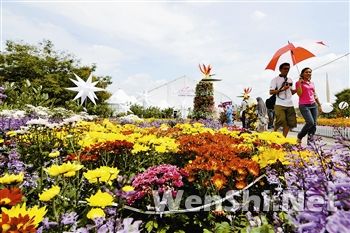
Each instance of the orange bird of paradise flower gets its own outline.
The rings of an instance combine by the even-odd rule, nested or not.
[[[210,74],[212,68],[210,64],[206,66],[207,65],[202,64],[201,66],[199,63],[199,68],[202,74],[203,73],[205,77],[205,78],[209,78],[209,77],[214,75],[212,74]]]

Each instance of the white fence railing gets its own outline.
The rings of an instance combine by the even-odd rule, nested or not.
[[[332,137],[336,136],[340,134],[347,139],[350,139],[350,127],[336,128],[329,126],[317,126],[316,135],[327,137]],[[292,131],[299,132],[302,128],[305,125],[299,124],[298,123],[297,127],[292,130]]]

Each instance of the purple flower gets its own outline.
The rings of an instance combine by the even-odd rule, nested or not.
[[[98,217],[93,219],[95,226],[100,227],[102,225],[103,225],[105,218],[103,217]]]
[[[316,139],[309,148],[315,152],[315,158],[310,158],[310,162],[302,161],[298,162],[304,166],[290,166],[288,171],[285,176],[288,189],[295,193],[301,190],[305,190],[305,197],[304,202],[306,207],[303,211],[297,212],[290,211],[289,215],[297,228],[298,232],[323,232],[327,231],[331,233],[340,232],[345,232],[349,231],[350,223],[350,202],[349,198],[350,194],[350,165],[349,161],[350,149],[344,140],[338,140],[337,145],[329,149],[325,149],[324,144]],[[314,198],[320,198],[319,202]]]
[[[335,213],[327,218],[327,223],[326,228],[329,233],[333,233],[348,232],[350,227],[350,211],[347,211],[342,210],[335,212]]]
[[[76,233],[89,233],[89,230],[87,228],[83,227],[82,228],[78,228],[75,232]]]
[[[0,99],[6,99],[7,97],[7,95],[0,93]]]
[[[76,212],[69,212],[71,213],[66,213],[62,214],[61,218],[61,222],[64,226],[65,225],[75,224],[77,220],[78,216]]]
[[[125,218],[123,221],[123,229],[122,229],[116,232],[119,233],[135,233],[140,232],[139,227],[142,222],[141,220],[135,221],[133,224],[133,218]]]
[[[9,159],[7,166],[9,171],[13,172],[14,173],[19,173],[24,171],[25,169],[24,164],[21,160],[20,162],[20,157],[15,149],[11,150],[8,157]]]
[[[49,218],[48,219],[47,217],[43,219],[42,224],[43,228],[47,230],[51,228],[52,226],[56,226],[59,224],[56,222],[51,222],[50,223]]]

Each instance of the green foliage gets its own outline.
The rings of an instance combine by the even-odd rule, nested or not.
[[[221,223],[217,223],[215,224],[215,228],[214,232],[217,233],[230,233],[231,231],[231,227],[229,223],[227,222],[219,222]]]
[[[145,108],[139,105],[135,104],[130,107],[130,111],[134,112],[132,113],[134,114],[141,118],[171,118],[173,114],[174,110],[173,108],[168,108],[161,110],[160,108],[152,106]]]
[[[138,116],[138,117],[142,117],[144,112],[144,107],[140,105],[134,104],[130,106],[130,111],[134,112],[132,113],[134,114]]]
[[[30,104],[34,106],[52,107],[55,103],[55,99],[50,99],[48,94],[43,92],[43,86],[33,86],[29,80],[26,80],[21,83],[15,82],[9,83],[7,82],[3,85],[6,91],[7,99],[2,107],[7,109],[12,108],[22,109],[25,105]]]
[[[195,92],[196,95],[194,99],[194,109],[192,114],[192,118],[197,119],[209,119],[213,118],[214,110],[214,99],[213,92],[214,94],[213,86],[213,82],[201,81],[197,84]]]
[[[81,66],[79,61],[72,55],[54,50],[54,46],[50,40],[45,40],[36,46],[23,43],[18,43],[7,40],[5,50],[0,52],[0,82],[5,83],[12,88],[4,93],[10,97],[6,101],[8,105],[21,106],[27,104],[48,106],[65,107],[73,110],[82,109],[77,102],[71,102],[77,93],[64,88],[75,86],[69,78],[75,79],[73,72],[85,80],[92,72],[96,70],[96,66],[93,64],[89,66]],[[97,87],[105,88],[111,84],[111,76],[94,76],[92,81],[98,81]],[[112,94],[104,91],[95,93],[98,97],[97,104],[103,104]],[[95,106],[88,104],[86,107],[89,113],[104,113],[110,112],[104,105],[103,110],[97,111]],[[27,79],[31,83],[28,85]]]
[[[343,101],[348,102],[346,103],[350,104],[350,89],[348,88],[349,89],[345,89],[340,92],[334,95],[337,97],[336,101],[333,105],[335,110],[335,113],[337,117],[350,117],[350,107],[349,107],[345,109],[339,109],[339,103],[341,103]]]

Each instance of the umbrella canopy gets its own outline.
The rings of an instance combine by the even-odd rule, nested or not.
[[[300,62],[304,60],[315,56],[314,54],[304,48],[300,47],[295,47],[292,43],[288,42],[289,43],[285,46],[276,51],[272,58],[265,69],[275,70],[276,68],[277,63],[280,57],[284,54],[290,51],[290,53],[293,63],[293,65],[295,65]]]

